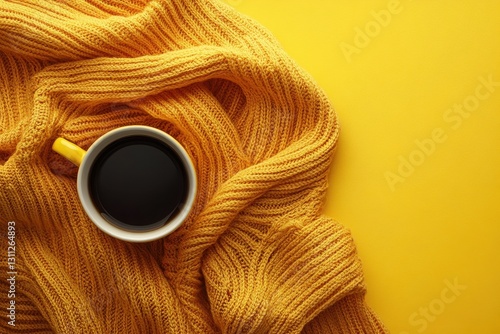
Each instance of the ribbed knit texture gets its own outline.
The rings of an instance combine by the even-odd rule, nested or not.
[[[386,333],[384,326],[364,303],[365,289],[361,267],[349,230],[322,214],[328,173],[338,136],[338,121],[328,99],[308,75],[289,58],[269,32],[260,25],[216,0],[22,0],[0,1],[0,215],[3,253],[6,249],[7,221],[16,221],[16,327],[9,326],[3,314],[0,324],[1,333],[351,333]],[[165,239],[145,244],[128,243],[109,237],[95,227],[80,205],[76,187],[77,168],[50,149],[55,138],[64,137],[86,149],[100,136],[117,127],[136,124],[153,126],[174,136],[188,151],[198,172],[199,190],[193,211],[183,226]],[[6,314],[8,284],[3,277],[0,284],[0,305]],[[1,278],[6,274],[5,253],[2,257]]]

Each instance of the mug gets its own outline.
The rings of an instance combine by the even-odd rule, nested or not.
[[[77,178],[77,188],[80,201],[87,215],[99,229],[111,236],[128,242],[147,242],[161,238],[173,232],[183,223],[192,209],[197,189],[197,181],[195,169],[187,152],[174,138],[160,130],[151,127],[134,125],[117,128],[98,138],[86,151],[63,138],[57,138],[53,144],[52,149],[79,167]]]

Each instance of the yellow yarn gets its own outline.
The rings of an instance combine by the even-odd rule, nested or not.
[[[270,33],[257,23],[215,0],[194,1],[190,0],[25,0],[0,2],[0,222],[5,236],[8,221],[16,222],[16,322],[13,328],[3,316],[0,325],[1,333],[383,333],[385,328],[364,302],[365,288],[360,264],[350,234],[343,226],[321,214],[327,183],[327,175],[340,129],[335,114],[323,91],[284,52]],[[133,124],[151,125],[173,135],[187,150],[195,164],[199,179],[199,191],[193,213],[181,228],[163,240],[146,244],[125,243],[101,233],[87,217],[79,202],[76,187],[76,167],[50,150],[54,139],[61,136],[85,148],[110,129]],[[0,305],[6,312],[8,281],[1,279]],[[2,255],[2,278],[5,274],[6,260]],[[6,238],[2,238],[1,250],[7,250]]]

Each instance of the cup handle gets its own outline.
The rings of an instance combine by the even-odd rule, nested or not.
[[[80,165],[86,152],[86,151],[81,148],[75,144],[63,138],[59,137],[54,142],[52,146],[53,151],[58,153],[77,166],[81,166]]]

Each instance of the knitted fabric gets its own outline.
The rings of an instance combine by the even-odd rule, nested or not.
[[[364,302],[365,289],[361,267],[349,230],[322,214],[328,174],[339,132],[336,115],[323,91],[286,54],[272,35],[257,23],[216,0],[13,0],[0,2],[0,215],[3,251],[7,250],[7,221],[16,222],[16,327],[7,324],[6,312],[9,283],[5,278],[7,259],[2,255],[0,298],[2,313],[0,332],[5,333],[386,333],[384,326]],[[50,149],[56,137],[63,137],[86,149],[99,137],[112,129],[128,125],[149,125],[171,134],[187,149],[198,173],[199,190],[192,213],[182,227],[162,240],[144,244],[127,243],[105,235],[89,220],[79,201],[76,186],[77,168]]]

